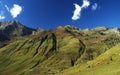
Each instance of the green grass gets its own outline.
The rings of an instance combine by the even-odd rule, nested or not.
[[[120,54],[120,44],[118,44],[118,45],[105,52],[105,53],[101,55],[95,59],[91,61],[90,61],[83,65],[79,65],[75,66],[74,67],[69,69],[65,71],[62,71],[64,72],[60,75],[119,75],[120,73],[120,58],[119,60]]]
[[[30,37],[18,38],[17,39],[10,42],[7,46],[0,48],[0,75],[33,75],[37,74],[44,75],[53,75],[59,73],[66,75],[87,75],[91,74],[97,75],[101,73],[102,70],[103,75],[109,74],[110,69],[111,70],[110,74],[120,73],[119,72],[119,68],[120,68],[118,65],[119,57],[116,55],[120,55],[118,54],[115,55],[114,52],[119,53],[119,46],[120,45],[116,46],[115,45],[119,43],[120,41],[118,37],[109,35],[102,35],[101,33],[97,32],[97,33],[92,31],[92,32],[85,33],[84,37],[83,35],[78,36],[77,31],[74,35],[74,32],[69,32],[64,29],[61,30],[63,31],[58,30],[52,31],[53,30],[46,31],[43,33],[39,33],[39,35],[31,35]],[[112,47],[114,46],[115,46],[113,49]],[[110,66],[113,65],[115,66]],[[108,55],[107,53],[108,51]]]
[[[6,46],[0,49],[0,73],[4,75],[18,75],[23,74],[28,75],[33,74],[33,75],[37,73],[42,74],[53,74],[68,68],[74,65],[74,63],[79,57],[80,56],[79,49],[83,47],[82,43],[76,38],[72,37],[74,36],[69,36],[62,39],[57,39],[57,43],[55,43],[55,39],[54,41],[53,37],[50,36],[44,40],[40,39],[42,38],[37,39],[33,38],[34,39],[28,38],[21,39],[13,42],[12,42]],[[56,45],[56,50],[55,48]],[[82,52],[82,49],[81,50]],[[41,71],[42,70],[44,71]]]

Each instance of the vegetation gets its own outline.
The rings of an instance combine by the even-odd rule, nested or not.
[[[119,34],[116,29],[102,27],[98,27],[94,29],[90,30],[89,29],[83,30],[77,28],[72,26],[64,26],[66,27],[59,26],[58,28],[51,30],[44,31],[40,29],[39,28],[36,32],[36,29],[31,29],[27,28],[19,23],[19,22],[14,21],[10,21],[10,22],[6,23],[8,22],[2,23],[6,26],[1,26],[0,29],[0,35],[5,35],[6,37],[2,36],[1,38],[0,36],[0,75],[56,75],[54,74],[61,75],[102,75],[100,74],[107,75],[119,75],[120,71],[119,62],[120,48],[119,50],[120,44],[120,38]],[[8,27],[12,27],[12,30]]]
[[[117,45],[104,53],[100,55],[100,56],[93,60],[86,63],[86,64],[74,66],[74,67],[67,70],[66,70],[61,74],[59,75],[119,75],[120,73],[120,64],[119,66],[120,59],[119,58],[120,54],[120,50],[119,47],[120,49],[120,44]]]

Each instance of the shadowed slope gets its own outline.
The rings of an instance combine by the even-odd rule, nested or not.
[[[23,25],[17,21],[8,21],[4,22],[1,22],[0,27],[0,40],[1,44],[0,42],[0,47],[2,47],[7,43],[10,41],[16,39],[14,38],[19,38],[25,36],[31,35],[33,31],[36,31],[36,29],[34,29],[27,27]],[[5,44],[4,45],[4,43],[5,43]]]

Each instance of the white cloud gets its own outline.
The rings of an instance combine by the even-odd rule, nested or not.
[[[5,7],[7,10],[8,12],[9,10],[9,8],[6,4]]]
[[[15,5],[14,3],[13,8],[10,9],[10,12],[14,19],[15,18],[22,12],[22,7],[16,4]]]
[[[0,16],[0,20],[5,19],[5,16],[1,15]]]
[[[82,6],[79,5],[75,3],[74,5],[75,7],[74,13],[72,17],[72,20],[77,20],[81,17],[81,13],[82,9],[87,8],[90,4],[91,3],[87,0],[83,0],[83,2]]]
[[[87,8],[90,4],[91,3],[87,0],[83,0],[83,3],[82,8]]]
[[[98,6],[97,2],[96,4],[95,2],[92,6],[92,10],[96,10]]]
[[[81,12],[81,7],[77,4],[73,4],[75,5],[75,9],[74,13],[72,17],[72,20],[76,20],[80,18]]]
[[[5,7],[8,11],[8,13],[9,11],[13,18],[16,18],[22,11],[22,7],[17,4],[14,4],[12,8],[9,8],[6,4]]]

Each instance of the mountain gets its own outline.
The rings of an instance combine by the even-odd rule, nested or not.
[[[112,48],[108,50],[104,53],[99,56],[95,59],[86,63],[86,64],[81,65],[77,65],[64,71],[60,74],[58,75],[119,75],[120,73],[120,63],[119,65],[120,59],[119,60],[120,56],[120,44],[118,44]]]
[[[16,37],[17,36],[18,37],[32,34],[32,31],[35,31],[35,29],[29,28],[23,25],[17,21],[9,21],[7,22],[1,22],[0,25],[0,34],[7,37]],[[4,39],[0,39],[0,41],[4,41]],[[5,40],[6,40],[6,39],[5,38]]]
[[[6,25],[6,27],[2,27],[0,28],[4,30],[6,29],[7,33],[10,33],[9,36],[7,37],[10,37],[14,35],[13,33],[16,28],[18,28],[17,35],[15,36],[22,36],[22,38],[18,37],[17,38],[17,39],[12,40],[6,45],[0,48],[0,75],[56,75],[54,74],[61,75],[91,75],[94,70],[96,72],[92,75],[97,75],[101,74],[99,70],[107,70],[107,68],[109,68],[113,66],[113,64],[116,64],[116,66],[120,66],[118,63],[119,59],[118,54],[119,56],[119,43],[120,43],[119,28],[111,28],[101,27],[97,27],[93,29],[85,29],[83,30],[73,26],[68,25],[63,27],[61,26],[57,27],[56,29],[46,30],[34,33],[34,35],[30,34],[26,34],[24,35],[20,33],[28,33],[29,29],[28,30],[24,32],[24,29],[28,27],[26,27],[22,25],[24,27],[18,27],[19,23],[17,23],[17,27],[14,27],[14,29],[12,33],[9,32],[9,28],[7,32],[6,28],[9,24]],[[117,68],[110,69],[114,73],[106,73],[109,71],[104,71],[103,75],[109,74],[114,75],[118,73],[119,73],[119,67]],[[23,28],[22,31],[19,31],[19,28]],[[34,32],[34,31],[35,30],[30,28],[30,30]],[[116,52],[117,54],[116,56],[114,55]],[[15,22],[14,26],[16,24],[16,20]]]
[[[0,34],[1,38],[0,36],[0,42],[5,42],[6,41],[7,42],[13,39],[13,38],[20,37],[24,36],[31,35],[33,31],[36,31],[36,29],[34,29],[27,27],[23,25],[17,21],[8,21],[6,22],[0,22]]]

